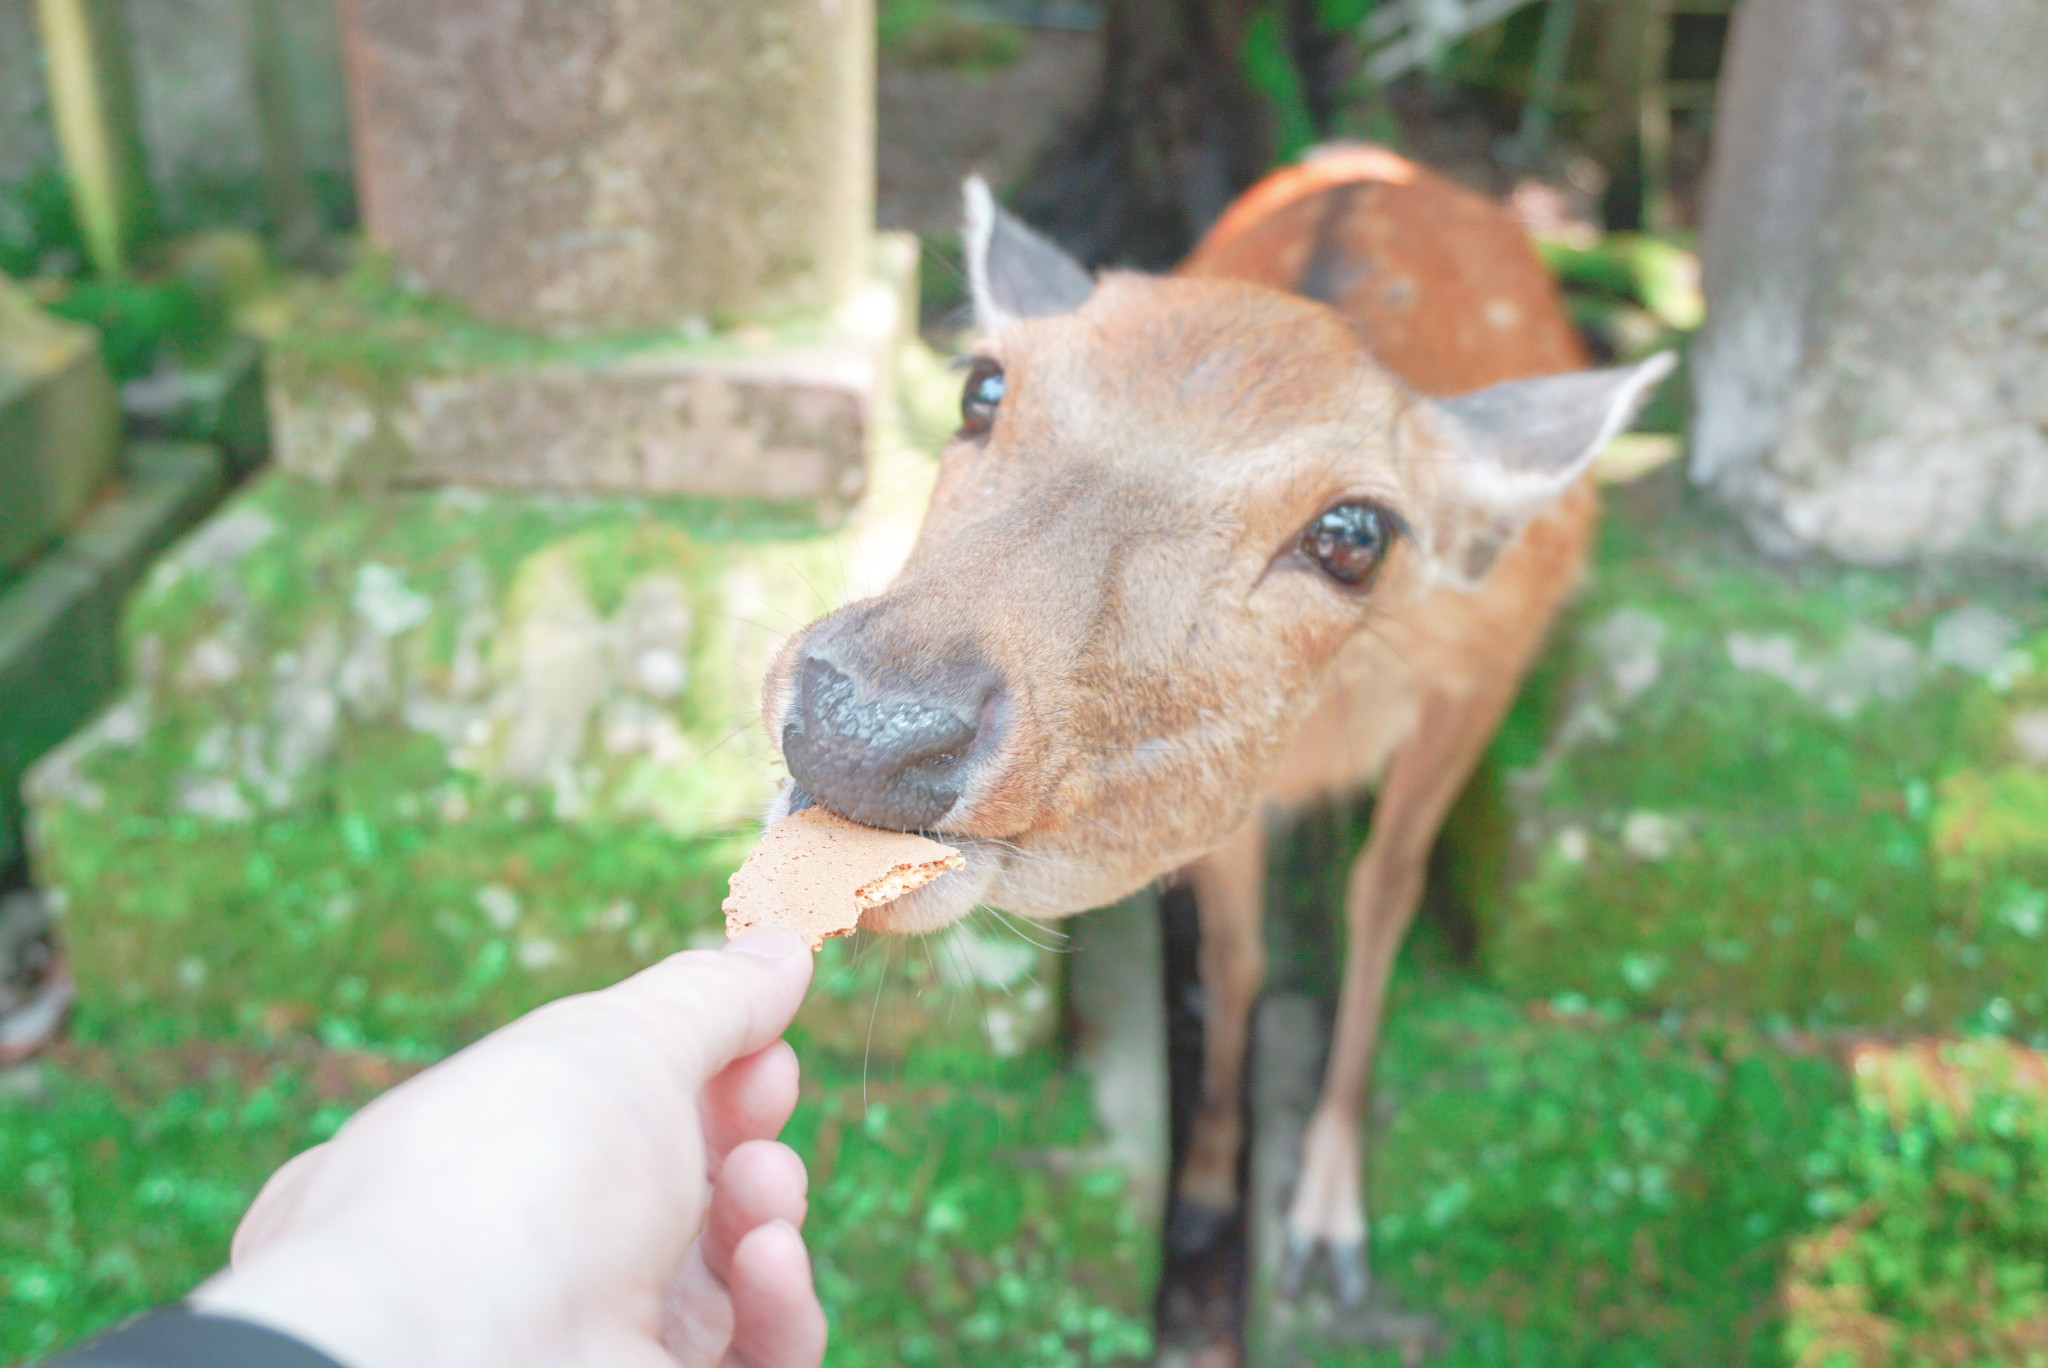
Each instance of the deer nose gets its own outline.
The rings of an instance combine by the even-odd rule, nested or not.
[[[978,698],[964,709],[953,699],[890,694],[860,689],[848,675],[825,659],[810,655],[801,666],[796,697],[783,731],[782,750],[793,779],[812,799],[847,818],[873,826],[905,831],[937,825],[958,802],[974,762],[973,753],[993,690],[987,686],[988,671],[973,664],[948,672],[954,685],[946,693]]]

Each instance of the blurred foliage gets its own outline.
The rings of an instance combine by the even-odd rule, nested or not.
[[[152,372],[165,349],[174,354],[197,354],[217,346],[229,333],[224,301],[181,278],[104,280],[88,277],[71,284],[47,303],[51,312],[98,328],[103,353],[116,382],[125,382]]]
[[[84,268],[84,244],[61,171],[54,166],[45,166],[11,184],[0,187],[0,271],[20,278],[35,274],[67,275]]]
[[[1835,1224],[1794,1247],[1786,1290],[1788,1352],[1802,1368],[2037,1368],[2048,1363],[2048,1060],[2000,1041],[1979,1039],[1895,1049],[1866,1048],[1856,1056],[1856,1106],[1832,1126],[1825,1146],[1810,1163],[1814,1214]]]
[[[1682,243],[1646,234],[1614,232],[1587,246],[1576,245],[1553,239],[1539,239],[1537,248],[1565,290],[1631,303],[1648,310],[1662,326],[1681,333],[1696,330],[1705,319],[1705,306],[1698,257]]]
[[[879,53],[886,62],[914,69],[940,68],[963,73],[985,73],[1001,70],[1015,63],[1025,52],[1026,36],[1018,27],[979,17],[956,0],[880,0],[877,15]]]
[[[1269,2],[1254,8],[1247,23],[1241,58],[1247,80],[1269,106],[1273,127],[1275,164],[1293,163],[1319,142],[1338,136],[1355,136],[1368,127],[1383,142],[1393,130],[1376,113],[1377,96],[1361,74],[1351,74],[1335,94],[1345,109],[1330,125],[1320,127],[1294,46],[1304,37],[1348,34],[1358,29],[1377,6],[1377,0],[1316,0],[1312,6]],[[1315,35],[1302,35],[1297,25],[1310,22]]]

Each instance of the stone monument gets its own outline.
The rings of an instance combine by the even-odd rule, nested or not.
[[[1703,252],[1710,318],[1694,352],[1693,476],[1737,509],[1764,547],[1783,552],[1819,550],[1856,562],[1890,565],[1933,558],[1994,559],[2048,568],[2048,84],[2040,73],[2048,42],[2048,8],[2033,0],[1749,0],[1737,10],[1719,102]]]
[[[356,484],[456,483],[497,487],[849,501],[862,489],[865,447],[909,304],[915,247],[873,235],[873,8],[864,0],[642,6],[615,0],[569,8],[512,0],[485,5],[363,0],[345,18],[359,188],[370,241],[388,257],[388,280],[311,302],[274,350],[274,411],[281,463],[318,480]]]

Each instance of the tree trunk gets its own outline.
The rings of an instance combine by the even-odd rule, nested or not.
[[[1330,93],[1348,74],[1344,46],[1313,25],[1314,5],[1303,0],[1108,0],[1102,85],[1093,113],[1066,133],[1040,162],[1017,199],[1019,210],[1085,262],[1163,268],[1175,263],[1233,199],[1271,166],[1279,149],[1278,121],[1271,102],[1253,85],[1244,57],[1256,22],[1276,23],[1285,36],[1281,48],[1310,119],[1325,127],[1334,105]]]

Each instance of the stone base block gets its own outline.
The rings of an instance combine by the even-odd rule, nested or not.
[[[121,442],[121,414],[93,329],[56,319],[43,312],[16,286],[0,275],[0,572],[19,566],[74,526],[112,473]]]
[[[902,234],[878,238],[870,280],[833,314],[714,334],[653,333],[606,339],[557,339],[506,331],[460,317],[449,308],[358,277],[302,302],[296,325],[272,343],[268,364],[276,455],[284,468],[325,483],[363,487],[452,484],[504,489],[821,501],[844,509],[863,492],[875,415],[889,402],[891,368],[902,338],[915,322],[916,243]]]
[[[0,865],[18,853],[21,822],[19,786],[29,765],[82,724],[119,687],[118,620],[123,601],[154,555],[195,522],[218,500],[223,482],[219,456],[209,448],[191,445],[144,445],[130,453],[128,479],[69,537],[0,598],[0,769]]]
[[[1803,1026],[2002,1027],[2048,1020],[2048,601],[2025,578],[1949,579],[1761,563],[1732,528],[1689,507],[1667,471],[1612,497],[1591,586],[1532,680],[1449,835],[1468,888],[1478,889],[1480,956],[1511,993],[1565,1005],[1739,1013]],[[1505,863],[1507,887],[1471,876],[1490,845]]]

